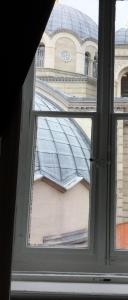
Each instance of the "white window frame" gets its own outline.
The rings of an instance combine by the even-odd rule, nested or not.
[[[22,118],[20,143],[19,164],[19,171],[17,187],[16,222],[14,239],[13,268],[13,274],[14,278],[28,279],[33,278],[37,280],[42,279],[46,279],[54,281],[58,280],[79,281],[94,281],[101,276],[104,278],[108,277],[113,281],[124,280],[128,281],[127,275],[128,269],[128,251],[117,251],[113,249],[114,224],[113,217],[115,213],[115,190],[111,179],[115,176],[114,172],[115,166],[115,149],[113,141],[115,138],[115,120],[119,118],[128,119],[128,114],[118,114],[113,112],[114,64],[114,46],[115,6],[114,1],[103,0],[99,0],[100,4],[99,9],[100,18],[99,19],[99,38],[98,61],[97,109],[97,112],[74,113],[68,112],[32,112],[33,86],[33,80],[34,68],[32,64],[23,88],[23,95]],[[26,233],[28,213],[28,205],[30,197],[30,182],[32,151],[33,134],[35,126],[35,119],[38,115],[43,116],[70,117],[91,118],[94,130],[92,136],[93,143],[92,164],[93,179],[91,196],[90,243],[90,249],[52,248],[42,248],[26,247]]]

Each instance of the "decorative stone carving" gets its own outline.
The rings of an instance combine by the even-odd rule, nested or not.
[[[62,60],[66,63],[71,61],[72,57],[71,58],[71,53],[70,52],[66,50],[62,50],[60,53],[60,56]]]

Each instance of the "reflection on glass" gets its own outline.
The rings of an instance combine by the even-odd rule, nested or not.
[[[116,146],[117,150],[116,159],[116,193],[117,197],[116,210],[116,248],[121,249],[128,249],[128,120],[118,120],[117,123],[117,141]]]
[[[89,243],[89,210],[90,188],[90,164],[91,138],[91,119],[77,119],[45,117],[37,117],[37,135],[35,143],[34,166],[34,177],[32,191],[31,203],[29,209],[29,236],[28,244],[31,246],[41,247],[48,246],[46,247],[63,246],[88,247]]]

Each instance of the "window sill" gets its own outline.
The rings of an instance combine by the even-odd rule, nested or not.
[[[101,283],[85,283],[57,282],[36,282],[30,281],[32,282],[18,281],[12,281],[11,288],[12,296],[14,295],[29,294],[29,295],[36,294],[55,295],[55,294],[60,295],[67,295],[80,296],[84,295],[97,296],[118,296],[116,297],[123,296],[121,297],[126,296],[128,297],[128,286],[127,284],[123,284]]]

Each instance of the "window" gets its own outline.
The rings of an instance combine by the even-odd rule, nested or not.
[[[97,52],[94,57],[93,64],[93,77],[96,78],[97,78],[97,69],[98,61]]]
[[[36,67],[38,68],[42,68],[44,65],[44,60],[45,50],[45,46],[43,45],[39,45],[38,50],[37,48],[36,59]]]
[[[89,76],[89,72],[90,60],[90,53],[86,52],[85,55],[85,75],[88,76]]]
[[[97,73],[97,55],[94,59],[93,71],[98,79],[92,82],[92,93],[90,97],[90,87],[91,81],[87,83],[84,75],[89,75],[89,64],[90,56],[89,52],[85,52],[85,73],[77,60],[75,73],[70,67],[73,57],[66,52],[66,59],[63,60],[63,64],[68,64],[68,72],[55,68],[54,61],[58,59],[54,48],[50,44],[52,35],[56,43],[56,36],[52,33],[65,35],[57,31],[60,13],[67,14],[70,9],[65,7],[62,11],[60,5],[56,8],[47,26],[51,33],[50,39],[47,50],[54,55],[49,56],[50,64],[36,77],[36,91],[32,104],[33,94],[32,84],[33,78],[33,64],[28,74],[23,91],[23,111],[19,168],[19,176],[17,190],[17,206],[13,266],[13,273],[20,274],[21,278],[32,276],[40,278],[57,275],[53,278],[63,278],[68,275],[69,280],[83,276],[83,280],[87,280],[89,274],[109,274],[112,280],[127,274],[128,266],[128,248],[127,243],[122,244],[121,232],[122,222],[120,215],[122,202],[120,196],[120,176],[128,176],[124,165],[127,158],[127,124],[128,114],[121,110],[119,102],[114,101],[114,51],[115,1],[107,1],[99,0],[99,7],[98,69]],[[83,49],[76,37],[79,33],[79,38],[83,39],[84,27],[82,32],[82,18],[79,13],[76,18],[68,19],[68,33],[71,39],[71,29],[74,23],[75,33],[72,38],[79,50],[76,57],[81,58]],[[93,27],[90,46],[90,51],[94,51],[93,44],[97,37],[97,28],[93,22],[89,20],[88,26]],[[123,78],[121,95],[127,95],[127,84]],[[75,98],[71,89],[74,83]],[[80,94],[82,88],[87,97]],[[123,211],[127,214],[126,202]],[[86,35],[86,42],[89,43],[89,37]],[[122,183],[127,187],[127,180]],[[54,29],[52,26],[55,17]],[[76,23],[77,17],[80,22]],[[127,201],[125,196],[123,202]]]
[[[124,97],[128,97],[128,72],[124,74],[123,75],[121,79],[121,96]]]

